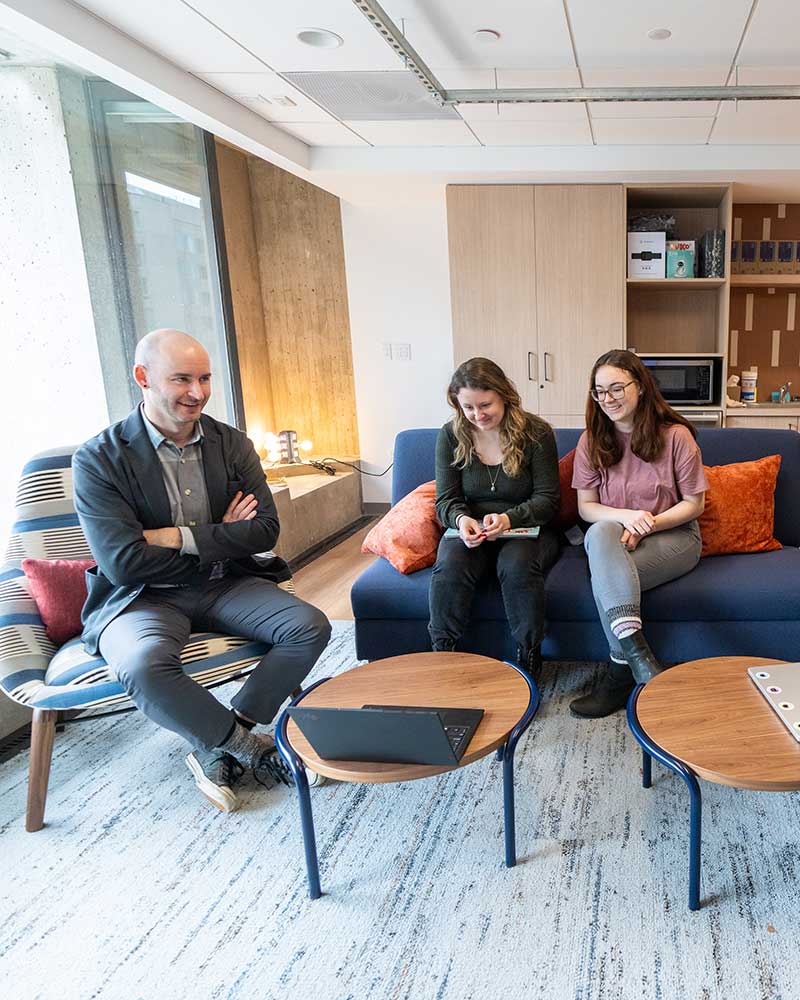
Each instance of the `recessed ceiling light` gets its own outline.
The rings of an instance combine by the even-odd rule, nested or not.
[[[314,28],[309,28],[299,31],[296,37],[302,43],[313,47],[322,48],[335,48],[340,47],[343,43],[342,37],[326,29]]]
[[[476,40],[483,43],[493,43],[499,40],[501,36],[499,32],[493,29],[483,28],[485,29],[478,29],[473,33]]]
[[[671,37],[672,33],[669,29],[663,28],[656,28],[648,31],[646,36],[652,40],[665,40]]]

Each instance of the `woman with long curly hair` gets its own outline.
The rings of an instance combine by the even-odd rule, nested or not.
[[[458,529],[459,538],[442,537],[430,585],[430,636],[434,651],[452,651],[467,627],[475,586],[482,576],[491,571],[497,573],[509,625],[517,647],[517,661],[532,674],[538,665],[544,615],[544,575],[558,555],[558,535],[546,526],[557,510],[560,495],[557,452],[553,430],[546,421],[523,410],[517,390],[498,365],[486,358],[471,358],[454,372],[446,394],[455,416],[439,432],[436,448],[436,513],[442,525]],[[540,527],[539,537],[501,540],[504,531],[521,527]]]
[[[586,428],[577,445],[572,485],[577,490],[580,517],[591,524],[585,539],[595,601],[610,648],[610,663],[597,688],[569,705],[574,715],[593,718],[607,715],[624,706],[635,682],[645,683],[663,669],[642,634],[641,592],[688,573],[700,561],[701,539],[697,519],[703,511],[707,486],[695,431],[690,423],[667,404],[650,372],[634,353],[617,349],[601,356],[592,367],[586,410]]]

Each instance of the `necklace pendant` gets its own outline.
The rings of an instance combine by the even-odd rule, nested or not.
[[[496,490],[496,486],[493,484],[491,484],[490,488],[491,492],[495,492]]]

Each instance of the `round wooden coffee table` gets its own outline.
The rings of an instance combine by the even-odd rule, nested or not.
[[[628,720],[632,731],[643,750],[643,786],[651,787],[651,757],[681,776],[690,792],[690,857],[689,908],[696,911],[700,906],[701,791],[697,778],[742,789],[773,791],[792,791],[800,789],[800,747],[747,675],[748,667],[786,662],[754,657],[721,657],[696,660],[675,666],[634,690],[628,705]]]
[[[496,750],[503,763],[506,866],[513,867],[516,861],[514,811],[513,758],[517,741],[528,727],[539,707],[539,693],[530,678],[514,665],[478,655],[452,652],[444,653],[417,653],[373,661],[331,678],[321,680],[297,696],[291,704],[312,707],[360,708],[366,704],[484,709],[484,715],[458,766],[466,766]],[[456,769],[452,767],[324,760],[320,758],[285,711],[276,727],[276,743],[295,780],[300,807],[310,895],[313,900],[321,895],[320,881],[308,783],[304,767],[339,781],[371,783],[401,782],[423,778]]]

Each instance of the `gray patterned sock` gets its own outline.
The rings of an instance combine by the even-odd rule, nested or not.
[[[274,742],[271,737],[265,734],[254,734],[237,722],[231,735],[220,747],[248,769],[254,769],[264,753],[274,748]]]

